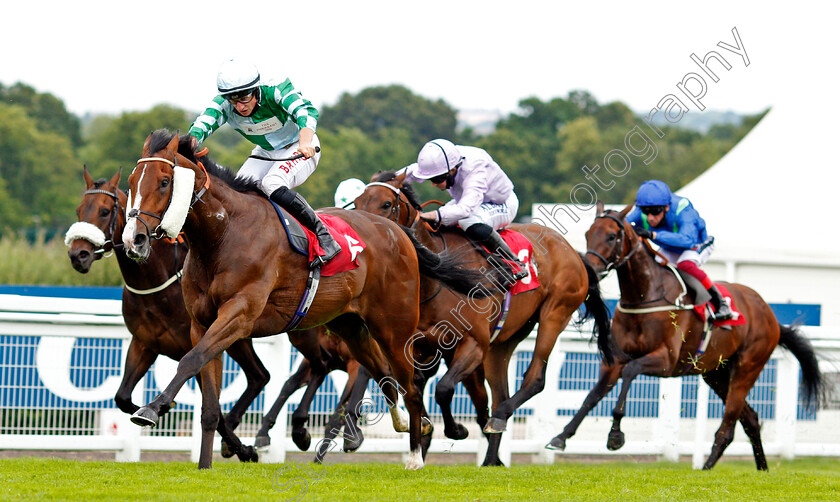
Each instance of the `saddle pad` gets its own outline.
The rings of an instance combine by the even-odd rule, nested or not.
[[[538,278],[538,271],[532,260],[533,254],[533,247],[531,242],[520,233],[509,229],[499,230],[499,234],[509,246],[513,252],[528,268],[528,276],[516,282],[510,291],[514,295],[538,288],[540,284]]]
[[[337,217],[319,213],[319,217],[333,237],[343,250],[321,268],[320,277],[328,277],[358,267],[357,257],[367,246],[352,228],[343,220]],[[272,201],[270,201],[276,211],[285,230],[291,246],[298,253],[308,257],[310,261],[317,255],[324,254],[314,233],[303,226],[285,210]]]
[[[727,320],[714,322],[714,327],[727,326],[734,326],[746,324],[746,320],[743,314],[738,310],[730,293],[724,286],[719,283],[715,283],[722,296],[729,299],[732,311],[737,314],[732,318]],[[695,305],[694,310],[701,320],[706,320],[705,309],[706,304]]]
[[[321,276],[326,277],[357,268],[358,264],[357,259],[360,253],[365,249],[366,245],[351,226],[344,220],[337,216],[318,213],[319,217],[341,248],[341,252],[321,267]],[[314,233],[304,228],[309,237],[309,259],[313,260],[316,255],[322,255],[323,252]]]

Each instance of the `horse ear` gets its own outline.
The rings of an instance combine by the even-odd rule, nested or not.
[[[630,203],[619,213],[620,219],[624,219],[626,216],[634,206],[634,203]]]
[[[121,175],[121,171],[122,169],[121,166],[117,173],[113,176],[109,183],[114,187],[118,187]]]
[[[404,172],[398,175],[394,178],[398,183],[399,188],[400,186],[401,188],[404,183],[405,177],[406,177],[406,173],[404,170]]]
[[[149,157],[151,156],[151,152],[149,151],[150,145],[150,143],[152,135],[150,134],[145,141],[144,144],[142,152],[142,157]]]
[[[177,153],[179,142],[179,137],[177,133],[173,136],[173,137],[169,144],[167,145],[166,150],[167,152],[172,154],[173,158]]]
[[[86,184],[86,188],[89,189],[94,185],[94,181],[90,175],[86,167],[86,163],[83,166],[83,174],[84,180]]]
[[[596,210],[598,215],[602,214],[604,211],[604,202],[600,200],[599,199],[596,203]]]

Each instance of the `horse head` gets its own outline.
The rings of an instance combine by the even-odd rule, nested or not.
[[[417,207],[412,201],[413,190],[408,186],[404,186],[405,173],[397,175],[392,171],[384,171],[374,175],[362,194],[355,201],[355,209],[382,216],[405,226],[409,226],[412,222],[411,218],[416,215],[411,211]]]
[[[631,225],[624,219],[632,208],[632,204],[628,205],[621,211],[605,210],[603,202],[597,201],[597,215],[592,225],[586,233],[587,250],[585,256],[587,261],[602,278],[606,276],[609,271],[625,264],[635,252],[640,240],[633,230]]]
[[[143,154],[129,178],[129,191],[126,216],[127,220],[122,237],[127,256],[139,261],[146,261],[151,251],[151,240],[166,236],[173,238],[177,236],[183,226],[196,194],[197,166],[178,152],[180,138],[164,130],[154,131],[147,139],[143,148]]]
[[[65,243],[69,247],[68,255],[74,269],[81,273],[87,273],[95,260],[101,259],[103,255],[114,247],[113,237],[119,232],[121,207],[121,196],[124,204],[125,195],[119,190],[120,170],[109,180],[101,179],[95,182],[84,166],[83,175],[86,185],[82,200],[76,210],[78,221],[69,228],[65,236]]]

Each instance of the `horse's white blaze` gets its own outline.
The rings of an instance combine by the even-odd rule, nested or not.
[[[408,413],[397,406],[392,406],[394,407],[390,407],[390,411],[392,418],[393,425],[396,432],[409,432],[409,417]]]
[[[406,460],[405,469],[410,470],[416,470],[420,469],[424,467],[424,463],[421,451],[419,450],[412,450],[408,455]]]
[[[126,250],[134,250],[134,237],[136,233],[137,223],[136,217],[129,217],[129,214],[133,208],[139,210],[142,199],[142,195],[140,195],[140,189],[145,173],[146,164],[144,164],[140,179],[137,184],[137,191],[136,198],[132,197],[135,195],[130,190],[128,203],[126,209],[126,225],[122,237]]]

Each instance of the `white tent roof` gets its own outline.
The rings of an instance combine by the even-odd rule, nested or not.
[[[833,122],[840,116],[811,100],[778,104],[728,153],[704,173],[676,193],[689,198],[707,223],[708,232],[715,237],[716,258],[821,264],[840,264],[840,227],[835,216],[838,210],[834,197],[840,196],[840,159],[832,149],[839,133]]]

